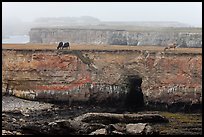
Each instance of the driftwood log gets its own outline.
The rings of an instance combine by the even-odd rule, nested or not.
[[[168,119],[158,114],[124,114],[104,113],[88,113],[81,115],[72,119],[67,119],[59,120],[52,122],[44,124],[36,123],[30,123],[23,126],[22,127],[23,131],[28,132],[32,132],[32,134],[38,134],[59,135],[82,135],[91,134],[89,135],[102,134],[106,135],[109,134],[116,134],[120,135],[125,134],[154,134],[155,132],[149,125],[148,123],[159,123],[168,122]]]

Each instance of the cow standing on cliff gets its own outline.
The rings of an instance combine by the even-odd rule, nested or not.
[[[63,42],[60,42],[58,45],[57,49],[62,49],[63,45]]]
[[[70,49],[70,45],[69,42],[63,43],[64,42],[60,42],[57,48],[57,49],[61,49],[68,48]]]
[[[65,42],[62,48],[62,49],[65,48],[69,48],[70,50],[70,46],[69,42],[66,42],[66,44]]]

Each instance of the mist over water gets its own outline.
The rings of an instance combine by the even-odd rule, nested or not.
[[[12,35],[14,36],[9,36],[5,38],[2,38],[2,43],[4,44],[11,43],[9,44],[18,43],[24,44],[22,43],[28,43],[29,41],[29,36],[27,35]]]
[[[91,28],[96,26],[99,28],[103,27],[110,28],[115,25],[116,27],[121,25],[131,27],[135,26],[140,27],[202,27],[202,2],[136,2],[2,2],[2,29],[3,43],[13,42],[16,43],[25,43],[29,41],[28,36],[22,36],[25,35],[29,35],[30,28],[39,27],[64,27],[83,26]]]

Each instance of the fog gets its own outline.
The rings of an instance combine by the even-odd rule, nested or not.
[[[84,22],[90,19],[96,23],[101,21],[104,22],[117,21],[124,22],[147,21],[171,21],[186,24],[190,26],[197,27],[202,27],[202,2],[2,2],[2,15],[3,35],[7,33],[17,33],[17,31],[20,33],[26,33],[30,27],[36,26],[36,21],[43,20],[43,17],[50,18],[54,18],[58,19],[67,17],[69,21],[72,20],[72,23],[80,22]]]

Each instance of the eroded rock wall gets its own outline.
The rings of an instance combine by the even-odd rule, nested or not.
[[[132,31],[122,30],[100,29],[85,29],[53,28],[34,28],[29,32],[30,38],[30,42],[33,43],[53,43],[63,41],[65,42],[68,41],[71,43],[90,44],[98,44],[119,45],[129,45],[133,46],[148,45],[153,45],[162,46],[167,45],[173,42],[177,43],[179,47],[202,47],[202,32],[174,31],[160,31],[162,30],[154,31]]]
[[[2,49],[2,67],[3,71],[2,78],[3,92],[6,93],[12,94],[19,97],[36,100],[45,100],[68,101],[72,104],[72,101],[78,101],[82,102],[93,101],[96,103],[107,102],[124,102],[129,89],[127,77],[130,76],[139,76],[142,80],[142,85],[136,88],[141,88],[147,104],[152,102],[157,103],[173,104],[178,102],[194,104],[202,104],[202,53],[183,53],[163,52],[137,51],[96,51],[87,50],[81,51],[67,51],[45,50],[8,50]]]

